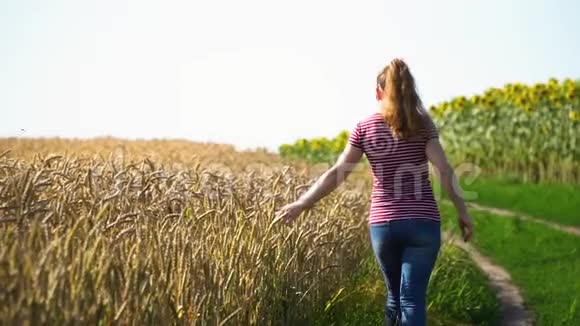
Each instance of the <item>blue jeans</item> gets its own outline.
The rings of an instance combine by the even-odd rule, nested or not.
[[[440,223],[436,221],[422,218],[410,218],[399,220],[389,221],[370,225],[369,230],[373,251],[383,273],[387,286],[388,293],[385,308],[385,324],[391,326],[397,325],[412,326],[426,326],[426,294],[430,276],[437,258],[441,243],[441,234]]]

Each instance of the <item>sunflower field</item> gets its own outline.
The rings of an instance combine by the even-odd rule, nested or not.
[[[430,107],[431,114],[439,129],[443,145],[450,160],[456,165],[464,163],[474,164],[480,168],[483,174],[490,176],[504,175],[525,182],[541,182],[580,183],[580,81],[551,79],[547,82],[530,85],[519,83],[507,84],[502,88],[489,88],[482,94],[474,95],[470,97],[460,96]],[[280,146],[279,151],[282,157],[294,158],[298,157],[313,162],[328,162],[334,160],[344,147],[348,137],[348,131],[344,131],[333,139],[318,138],[311,140],[302,139],[293,144]]]
[[[579,172],[580,148],[580,82],[567,79],[561,82],[551,78],[547,83],[528,85],[519,83],[506,85],[502,88],[490,88],[482,94],[468,98],[461,96],[432,107],[430,111],[440,130],[442,140],[448,155],[455,164],[467,162],[475,164],[481,168],[484,173],[491,175],[509,175],[526,182],[549,182],[578,183],[580,176]]]

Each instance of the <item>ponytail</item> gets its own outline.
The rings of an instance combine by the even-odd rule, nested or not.
[[[414,79],[406,63],[400,59],[394,59],[390,64],[385,67],[377,77],[377,84],[383,92],[384,96],[382,103],[381,113],[385,121],[392,129],[396,137],[402,139],[407,139],[417,135],[425,124],[426,111],[417,92]]]

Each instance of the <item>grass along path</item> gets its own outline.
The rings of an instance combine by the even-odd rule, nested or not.
[[[519,218],[523,220],[532,222],[542,224],[553,229],[571,234],[576,236],[580,236],[580,228],[578,227],[568,226],[553,222],[548,221],[543,219],[534,218],[527,215],[521,214],[516,213],[505,209],[490,207],[485,206],[473,203],[469,203],[468,205],[476,210],[488,212],[497,215],[501,216]]]
[[[570,226],[580,227],[580,185],[554,184],[529,184],[512,181],[504,178],[490,179],[478,178],[475,182],[467,184],[464,180],[460,180],[460,184],[465,194],[466,200],[471,203],[492,207],[506,209],[516,213],[539,219]],[[437,183],[433,189],[441,195],[441,188]]]
[[[501,306],[501,317],[500,324],[507,326],[528,326],[533,325],[533,316],[524,306],[524,301],[519,289],[511,281],[511,277],[507,271],[500,266],[496,265],[476,250],[471,244],[464,242],[461,238],[450,232],[445,232],[445,238],[449,239],[455,246],[459,247],[467,252],[478,267],[485,273],[489,280],[491,286],[495,291]]]
[[[513,283],[520,288],[529,309],[533,312],[537,325],[580,325],[580,239],[576,236],[567,234],[551,229],[539,224],[525,222],[518,218],[508,219],[486,212],[472,211],[475,225],[475,233],[473,239],[473,245],[483,254],[489,257],[493,262],[502,266],[511,274]],[[441,203],[440,207],[443,215],[443,227],[448,230],[458,230],[455,221],[455,212],[451,205]]]

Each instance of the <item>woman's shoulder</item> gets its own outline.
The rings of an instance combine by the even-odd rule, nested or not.
[[[428,111],[424,110],[425,111],[420,111],[420,116],[422,121],[422,125],[424,129],[430,130],[431,129],[435,129],[436,127],[435,123],[430,115]]]
[[[359,124],[365,126],[363,125],[373,124],[375,123],[384,121],[383,117],[380,112],[375,112],[377,113],[368,114],[361,119],[360,118]]]

